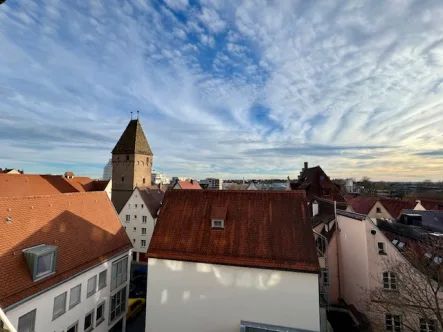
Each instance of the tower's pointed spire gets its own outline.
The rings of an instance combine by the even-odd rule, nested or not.
[[[112,154],[140,154],[152,156],[153,154],[137,116],[137,119],[131,120],[127,126],[125,130],[112,151]]]

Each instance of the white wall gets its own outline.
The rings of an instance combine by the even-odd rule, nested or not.
[[[318,275],[314,274],[279,271],[177,261],[172,261],[149,258],[149,269],[147,293],[147,299],[146,332],[180,331],[185,332],[239,332],[241,320],[303,329],[315,331],[319,331],[319,308]]]
[[[126,232],[133,246],[133,251],[139,253],[146,253],[151,239],[155,224],[155,221],[142,199],[138,190],[134,190],[131,196],[119,214],[119,217],[122,224],[126,229]],[[146,240],[146,247],[141,247],[141,239]],[[147,223],[142,223],[142,216],[147,216]],[[126,215],[130,215],[130,221],[126,223]],[[146,228],[146,235],[142,235],[142,228]],[[136,231],[134,231],[134,227],[136,227]]]
[[[104,312],[105,320],[96,327],[94,317],[94,332],[104,332],[109,330],[123,316],[125,325],[125,314],[114,320],[112,325],[108,325],[109,321],[111,273],[112,263],[128,255],[128,281],[130,270],[130,251],[129,251],[101,264],[84,273],[53,288],[11,309],[6,311],[6,316],[17,330],[19,317],[26,314],[36,308],[35,332],[59,332],[64,331],[78,320],[78,332],[84,332],[84,321],[85,315],[91,311],[96,309],[98,305],[105,301],[105,308]],[[87,289],[87,283],[88,279],[96,275],[98,284],[99,273],[107,269],[107,286],[86,299]],[[66,307],[66,312],[53,321],[53,312],[54,298],[64,292],[67,292]],[[78,285],[81,284],[81,302],[69,311],[69,297],[70,289]],[[128,299],[129,290],[128,286],[126,296]]]

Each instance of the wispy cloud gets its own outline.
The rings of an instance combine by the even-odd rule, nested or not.
[[[98,176],[129,119],[129,111],[140,110],[142,123],[155,155],[154,166],[172,175],[256,177],[297,175],[304,160],[323,166],[330,176],[369,176],[375,179],[440,179],[442,166],[443,80],[441,76],[443,64],[443,5],[438,2],[408,1],[315,2],[297,1],[179,1],[115,0],[65,1],[43,0],[38,3],[34,1],[9,1],[0,7],[0,55],[2,62],[0,69],[0,163],[5,166],[25,168],[28,172],[62,172],[68,167],[79,173]]]

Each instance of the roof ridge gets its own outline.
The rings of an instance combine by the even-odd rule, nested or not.
[[[14,200],[27,199],[36,198],[55,197],[73,195],[103,195],[101,194],[106,192],[104,191],[87,191],[85,192],[79,192],[59,193],[54,194],[38,195],[17,196],[6,196],[0,197],[0,200]]]

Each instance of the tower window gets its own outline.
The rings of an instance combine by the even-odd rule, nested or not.
[[[126,155],[126,161],[129,161],[129,155]]]
[[[146,179],[144,177],[143,179],[143,184],[145,184],[146,183]]]
[[[124,176],[122,176],[121,180],[122,178],[122,182],[124,182]]]

